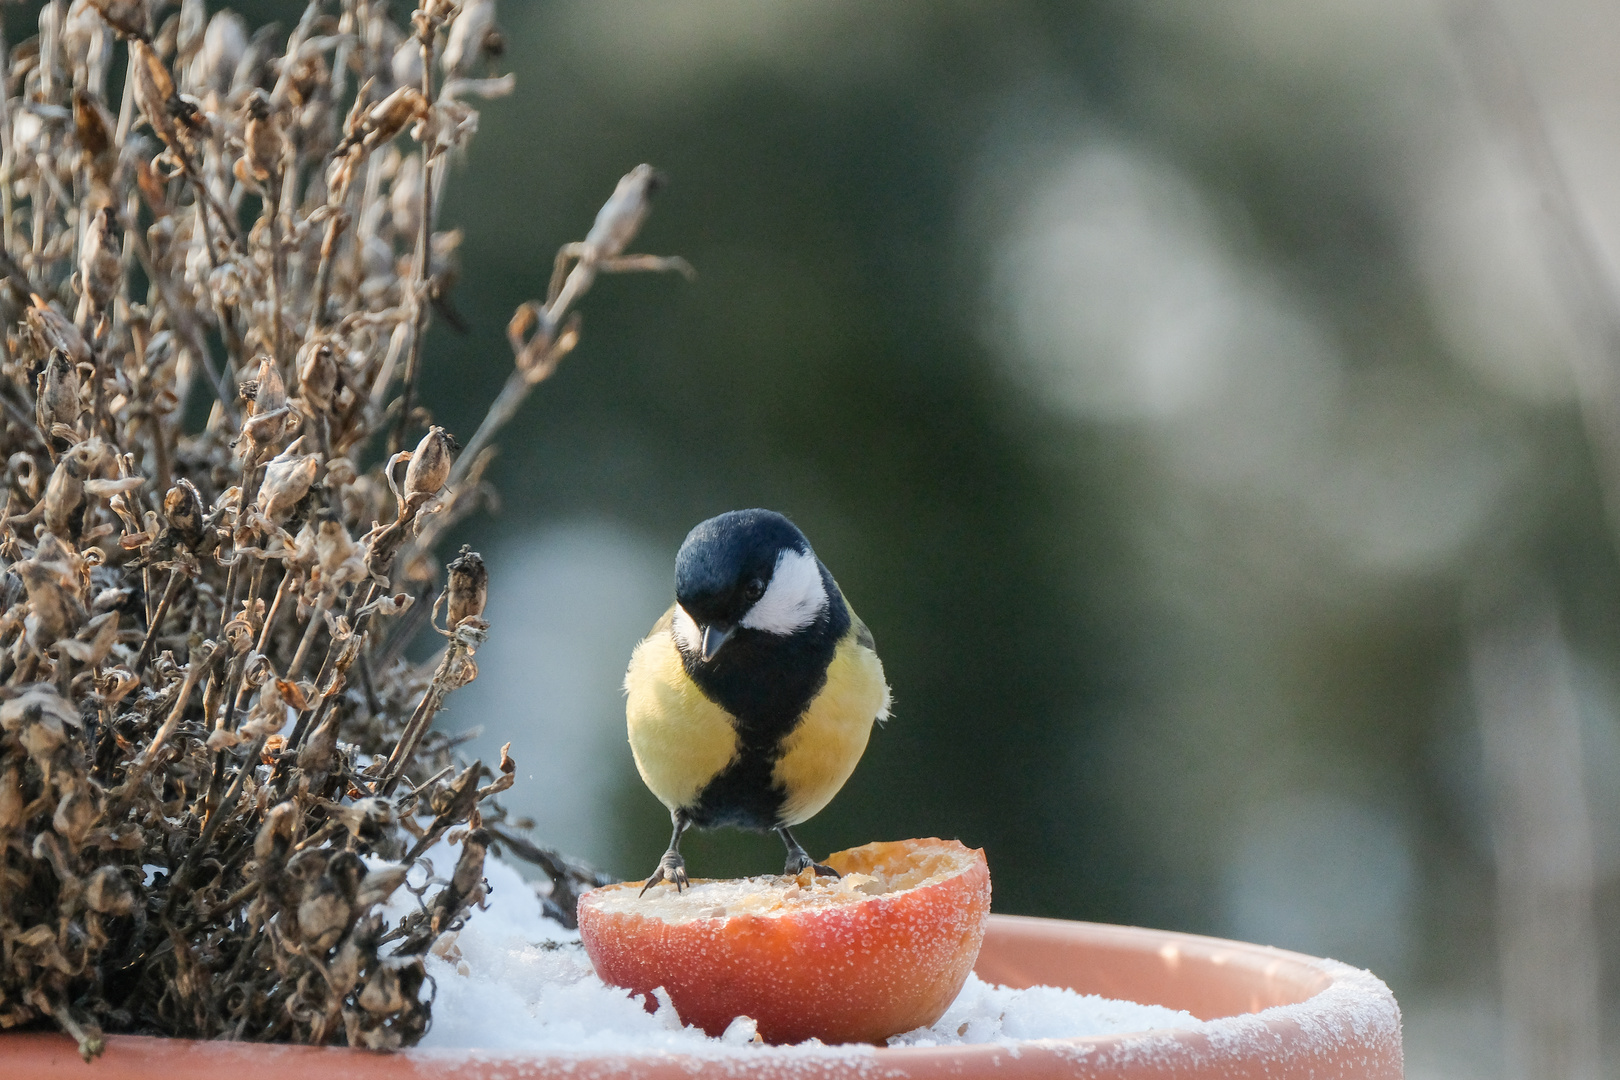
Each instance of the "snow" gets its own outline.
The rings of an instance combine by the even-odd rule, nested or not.
[[[718,1039],[683,1024],[668,997],[658,990],[652,1003],[605,984],[596,975],[577,934],[542,916],[541,903],[530,885],[512,867],[490,855],[484,872],[489,888],[483,909],[474,911],[452,941],[443,941],[425,961],[436,988],[432,1026],[420,1045],[426,1049],[476,1049],[492,1052],[539,1052],[577,1054],[670,1052],[707,1057],[786,1053],[870,1057],[875,1048],[864,1046],[773,1048],[754,1042],[753,1021],[741,1017]],[[935,1025],[893,1038],[890,1045],[927,1046],[997,1043],[1204,1026],[1191,1015],[1156,1006],[1109,1000],[1049,986],[1017,990],[987,984],[971,975],[958,998]],[[455,850],[441,846],[428,854],[434,865],[447,871],[454,864]],[[738,903],[752,890],[739,882],[729,902]],[[402,889],[394,904],[416,902]]]
[[[1195,1029],[1204,1025],[1190,1013],[1157,1006],[1084,995],[1069,989],[1047,986],[1016,989],[985,983],[971,972],[959,996],[935,1025],[890,1038],[890,1046],[936,1046],[1109,1035],[1165,1029]]]
[[[530,885],[514,869],[491,854],[484,865],[488,891],[483,910],[474,910],[454,939],[441,939],[425,965],[436,986],[430,1030],[420,1045],[426,1048],[479,1048],[497,1051],[570,1051],[584,1054],[637,1049],[690,1051],[715,1042],[700,1031],[684,1027],[666,997],[651,1014],[641,1000],[602,982],[595,974],[577,933],[543,916],[540,901]],[[445,870],[454,865],[456,851],[441,844],[428,852],[429,861]],[[392,904],[415,902],[402,889]]]

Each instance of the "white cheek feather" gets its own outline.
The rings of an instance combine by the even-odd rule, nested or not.
[[[817,561],[813,555],[790,549],[780,554],[767,590],[740,622],[741,626],[779,635],[788,635],[807,627],[828,607],[829,601]]]
[[[696,623],[683,607],[676,604],[672,627],[674,636],[683,652],[701,654],[702,634]]]

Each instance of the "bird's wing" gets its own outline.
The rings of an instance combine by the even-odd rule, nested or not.
[[[855,644],[870,652],[881,678],[882,666],[876,655],[875,639],[869,628],[850,605],[839,586],[839,597],[843,600],[851,620],[851,636]],[[891,717],[892,692],[884,680],[882,698],[875,717],[877,723],[882,724]]]
[[[853,622],[856,642],[875,653],[875,639],[866,624],[851,610],[851,617]]]
[[[783,740],[773,771],[773,780],[786,793],[780,819],[790,825],[806,820],[823,808],[844,784],[864,752],[874,720],[887,715],[889,693],[882,666],[875,652],[856,641],[853,634],[843,637],[828,668],[824,686],[804,712],[794,730]]]
[[[848,601],[840,586],[834,580],[834,586],[851,619],[854,637],[856,643],[875,653],[875,640],[870,630],[864,622],[856,613]]]

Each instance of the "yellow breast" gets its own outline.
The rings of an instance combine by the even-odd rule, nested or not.
[[[828,669],[826,683],[783,744],[772,777],[786,795],[780,818],[788,826],[807,820],[825,807],[848,779],[863,753],[874,721],[888,715],[889,693],[881,663],[874,651],[859,642],[854,628],[841,642]]]
[[[637,767],[648,788],[671,810],[692,805],[703,787],[732,761],[737,751],[737,735],[727,712],[704,696],[686,673],[670,630],[673,607],[634,650],[626,677],[628,735]]]

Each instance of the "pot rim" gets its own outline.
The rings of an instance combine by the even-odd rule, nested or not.
[[[1096,994],[1116,985],[1159,987],[1164,1003],[1209,1021],[1203,1027],[1068,1038],[932,1047],[727,1048],[712,1055],[661,1051],[618,1054],[420,1048],[387,1054],[347,1049],[109,1035],[104,1056],[79,1075],[105,1080],[243,1080],[340,1075],[346,1080],[401,1080],[410,1076],[478,1080],[559,1074],[579,1080],[687,1080],[712,1068],[749,1080],[826,1077],[832,1072],[893,1080],[938,1080],[963,1076],[1151,1078],[1223,1076],[1397,1080],[1402,1076],[1400,1012],[1392,993],[1376,976],[1341,963],[1265,946],[1169,931],[1021,916],[991,915],[976,972],[987,981],[1022,987],[1044,982]],[[85,1069],[72,1040],[56,1032],[0,1034],[1,1056],[13,1076],[57,1076]]]

